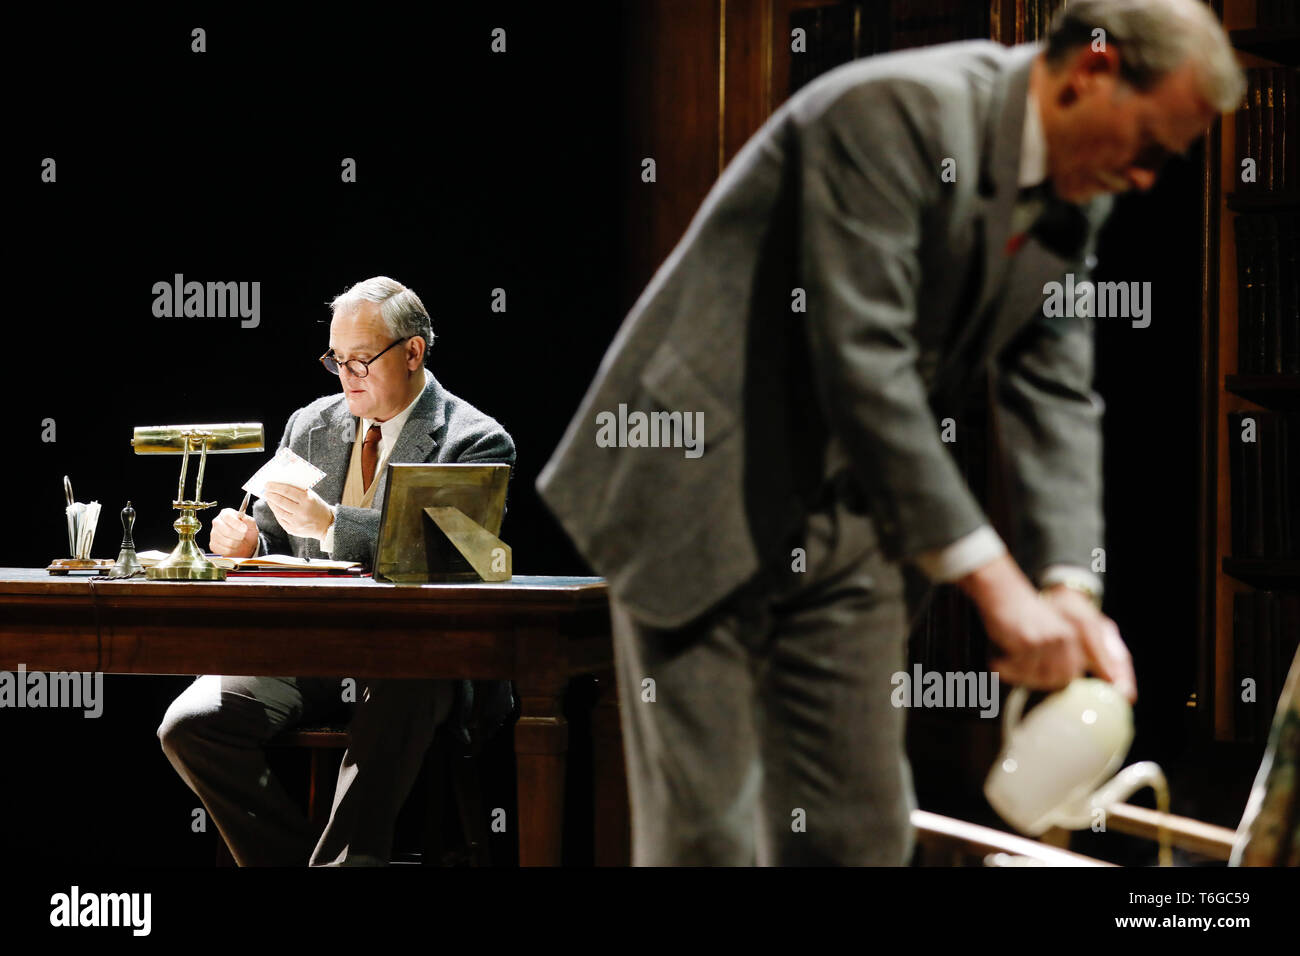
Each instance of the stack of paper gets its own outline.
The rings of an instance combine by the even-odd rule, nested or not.
[[[274,554],[253,557],[232,559],[239,569],[288,569],[341,571],[361,568],[360,562],[319,558],[299,558],[290,555]]]
[[[344,571],[360,569],[361,565],[357,562],[319,558],[313,559],[299,558],[288,555],[272,554],[255,557],[235,558],[212,555],[206,555],[207,559],[217,566],[229,570],[276,569],[322,571]],[[169,557],[168,553],[157,550],[139,552],[137,556],[144,568],[152,567]]]
[[[101,508],[97,501],[93,501],[88,504],[77,502],[67,506],[65,510],[67,521],[71,556],[76,559],[85,560],[89,558],[97,528],[97,523]]]

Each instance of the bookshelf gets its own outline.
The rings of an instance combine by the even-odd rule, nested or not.
[[[1293,374],[1251,375],[1230,374],[1225,377],[1225,390],[1254,404],[1267,408],[1286,410],[1300,410],[1300,377]]]
[[[1217,0],[1212,4],[1222,18],[1251,80],[1246,105],[1235,115],[1225,116],[1211,136],[1203,186],[1204,252],[1202,336],[1202,414],[1201,633],[1198,637],[1198,724],[1207,739],[1263,746],[1265,729],[1300,627],[1300,378],[1300,301],[1295,286],[1296,221],[1300,211],[1300,176],[1297,172],[1297,65],[1300,61],[1300,30],[1293,5],[1267,0]],[[1241,701],[1242,680],[1255,679],[1259,693],[1254,705]],[[1243,161],[1255,161],[1255,182],[1243,182]]]
[[[1259,29],[1240,29],[1232,30],[1231,35],[1234,46],[1240,51],[1283,65],[1293,67],[1300,65],[1300,27],[1292,26],[1273,26]]]

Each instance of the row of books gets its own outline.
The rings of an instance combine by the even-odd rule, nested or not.
[[[1300,483],[1295,479],[1300,472],[1300,416],[1292,412],[1261,410],[1228,413],[1228,433],[1232,522],[1232,552],[1234,557],[1300,557]]]
[[[842,3],[835,5],[794,9],[789,16],[791,36],[797,30],[802,31],[803,49],[793,53],[790,60],[789,93],[793,93],[824,72],[856,58],[887,50],[888,38],[887,23],[878,13],[865,17],[860,3]]]
[[[1300,373],[1300,273],[1297,268],[1297,237],[1300,232],[1300,213],[1252,213],[1236,215],[1234,224],[1237,259],[1238,296],[1238,371],[1243,374]]]
[[[989,39],[989,5],[986,1],[973,3],[968,0],[894,0],[890,4],[889,49],[896,50],[968,39]]]
[[[1300,4],[1295,0],[1256,0],[1256,22],[1258,27],[1291,26],[1300,26]]]
[[[1300,186],[1300,168],[1297,164],[1297,69],[1289,67],[1254,67],[1246,70],[1248,84],[1247,95],[1235,113],[1235,132],[1237,163],[1237,188],[1246,193],[1286,190],[1293,190]],[[1246,179],[1242,163],[1247,157],[1254,160],[1253,181]]]
[[[1031,42],[1045,38],[1056,15],[1066,5],[1064,0],[1017,0],[1016,9],[1017,27],[1022,29],[1023,42]]]
[[[920,664],[925,672],[958,673],[984,672],[989,670],[990,647],[977,608],[958,587],[947,584],[933,588],[929,593],[923,612],[915,621],[909,636],[909,671],[914,664]]]
[[[987,2],[972,3],[967,0],[850,0],[852,1],[796,8],[789,13],[789,32],[802,31],[803,47],[792,54],[790,62],[789,93],[793,93],[822,73],[854,59],[888,51],[968,39],[989,38],[990,8]]]
[[[1262,591],[1236,593],[1233,600],[1234,696],[1235,737],[1240,741],[1261,742],[1266,740],[1287,675],[1300,647],[1300,594]],[[1244,699],[1249,697],[1247,681],[1253,681],[1254,700]]]

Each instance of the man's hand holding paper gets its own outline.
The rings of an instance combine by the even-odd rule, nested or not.
[[[262,498],[271,509],[281,527],[292,536],[321,538],[334,520],[333,510],[312,489],[326,474],[287,447],[280,447],[273,458],[264,465],[242,486],[244,490]]]
[[[334,519],[334,513],[330,506],[310,488],[304,489],[284,482],[268,481],[265,486],[263,498],[284,530],[290,534],[301,537],[322,538]]]
[[[325,476],[324,472],[288,448],[282,446],[241,488],[264,499],[281,526],[287,533],[302,537],[321,537],[333,521],[333,510],[311,488]],[[210,542],[211,551],[226,557],[251,557],[256,551],[259,539],[257,524],[252,516],[226,508],[213,521]]]

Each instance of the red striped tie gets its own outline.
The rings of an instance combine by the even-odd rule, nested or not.
[[[361,459],[363,483],[363,492],[368,491],[374,477],[378,459],[378,446],[382,435],[379,423],[375,423],[370,426],[364,439],[361,454]]]

